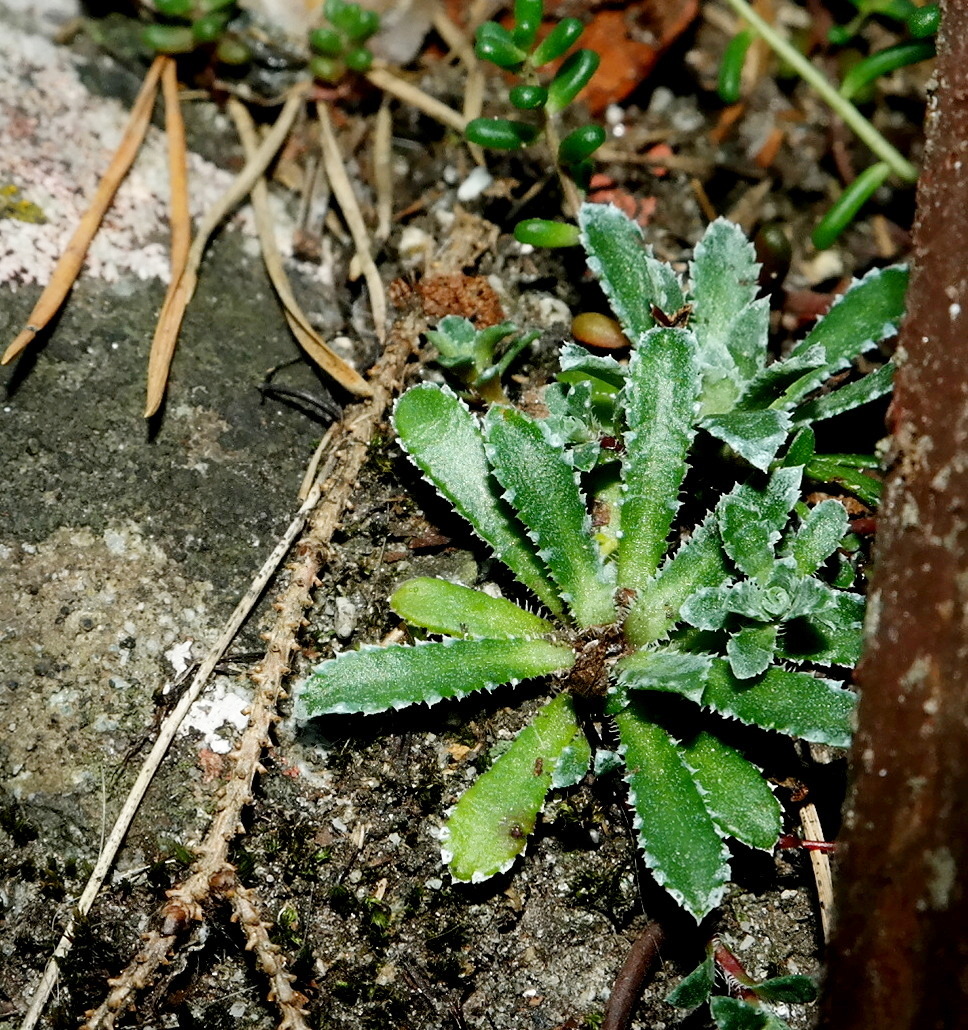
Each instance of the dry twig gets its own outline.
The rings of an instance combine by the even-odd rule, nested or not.
[[[359,373],[332,350],[316,331],[293,294],[275,239],[268,199],[268,188],[264,177],[260,177],[252,187],[251,198],[262,255],[270,279],[282,304],[287,321],[293,334],[311,359],[346,390],[357,396],[371,396],[371,388]],[[259,147],[254,123],[247,109],[233,97],[228,100],[228,110],[235,123],[247,160],[252,159]]]
[[[371,84],[411,106],[421,111],[442,124],[462,134],[467,123],[464,116],[395,74],[385,66],[374,66],[365,76]]]
[[[821,849],[810,849],[809,854],[817,889],[819,910],[822,929],[825,941],[829,939],[833,909],[833,894],[832,879],[829,855]],[[809,802],[801,807],[800,813],[803,832],[806,839],[820,842],[825,840],[816,807]]]
[[[168,65],[173,65],[172,58],[158,55],[150,66],[132,109],[120,143],[98,186],[94,199],[82,218],[56,266],[50,281],[42,293],[29,317],[25,327],[9,346],[0,359],[0,363],[7,364],[27,347],[58,311],[78,276],[91,242],[117,190],[130,168],[146,134],[163,70]]]

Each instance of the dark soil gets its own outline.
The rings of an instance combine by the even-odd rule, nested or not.
[[[260,396],[265,370],[297,356],[251,238],[233,224],[213,243],[181,337],[166,411],[147,431],[141,418],[146,349],[164,287],[125,273],[115,282],[82,276],[48,340],[7,372],[0,433],[4,485],[0,528],[0,1019],[17,1023],[143,756],[174,679],[172,649],[190,639],[194,657],[203,654],[291,516],[302,471],[324,428],[301,408]],[[507,875],[473,887],[452,883],[440,863],[438,833],[446,809],[541,701],[539,689],[518,688],[463,702],[380,717],[332,719],[306,728],[282,721],[233,857],[241,879],[256,890],[309,1003],[311,1025],[341,1030],[383,1027],[509,1030],[596,1027],[627,949],[648,919],[661,919],[668,933],[661,964],[631,1024],[636,1030],[708,1026],[708,1014],[683,1015],[662,1000],[718,933],[755,977],[821,971],[823,948],[810,863],[803,852],[737,853],[729,896],[699,930],[675,910],[638,861],[620,780],[608,776],[570,791],[547,806],[525,856]],[[600,169],[631,195],[657,198],[648,234],[661,258],[684,260],[706,222],[697,183],[714,208],[755,228],[779,218],[793,241],[792,268],[776,298],[776,347],[843,278],[905,255],[911,191],[885,191],[834,251],[817,255],[806,240],[834,185],[829,116],[805,88],[762,77],[737,128],[717,147],[708,139],[722,108],[711,92],[723,29],[700,21],[619,114],[626,131],[611,144],[632,155],[663,132],[686,167],[656,177],[644,165],[615,161]],[[491,194],[467,202],[454,235],[455,189],[473,165],[451,137],[418,115],[398,108],[394,127],[400,219],[379,261],[384,280],[416,281],[423,269],[400,252],[404,231],[463,272],[489,278],[509,318],[545,331],[512,385],[522,395],[549,376],[571,312],[606,308],[574,253],[522,253],[508,233],[518,217],[552,213],[553,183],[523,206],[517,200],[544,172],[528,158],[494,162]],[[212,681],[202,713],[177,741],[139,812],[112,876],[78,933],[43,1025],[73,1027],[133,955],[167,889],[183,875],[207,823],[230,739],[244,721],[248,665],[272,613],[264,603],[233,646],[233,663]],[[420,573],[478,585],[502,574],[416,478],[386,429],[376,441],[332,551],[303,642],[313,658],[359,642],[375,642],[398,624],[385,599],[401,580]],[[145,1027],[271,1027],[276,1012],[228,914],[215,907],[122,1025]],[[349,248],[327,242],[328,288],[303,265],[290,268],[298,292],[327,335],[353,336],[360,366],[372,360],[375,346],[357,285],[345,285]],[[777,742],[766,763],[771,777],[807,785],[830,837],[837,829],[845,763]],[[138,83],[132,67],[103,54],[83,35],[73,42],[75,69],[93,93],[131,97]],[[916,160],[918,83],[906,79],[875,114]],[[239,159],[229,128],[208,112],[197,114],[191,144],[223,166]],[[803,113],[768,171],[754,162],[765,126],[788,108]],[[14,337],[38,293],[4,282],[0,341]],[[459,107],[460,78],[436,62],[421,73],[424,87]],[[282,371],[276,381],[324,397],[322,381],[304,364]],[[831,449],[864,450],[881,434],[876,414]],[[345,135],[360,140],[355,171],[369,199],[367,147],[350,104]],[[0,2],[0,20],[40,32],[28,5]],[[795,1029],[813,1025],[811,1006],[780,1010]],[[298,200],[278,187],[281,204],[293,212]]]

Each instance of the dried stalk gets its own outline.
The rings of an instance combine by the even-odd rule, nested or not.
[[[153,980],[191,924],[205,919],[205,908],[215,894],[227,898],[246,938],[246,949],[254,951],[259,969],[269,978],[269,997],[279,1008],[281,1030],[305,1030],[305,996],[293,989],[285,958],[269,938],[270,924],[261,914],[256,892],[239,883],[228,855],[232,840],[243,831],[241,817],[244,807],[251,803],[255,775],[263,772],[262,751],[270,745],[270,726],[278,720],[277,703],[287,695],[282,686],[298,644],[297,638],[331,539],[367,456],[369,443],[402,379],[404,368],[421,328],[400,321],[394,328],[390,343],[371,373],[372,396],[348,409],[333,435],[334,444],[322,474],[311,492],[312,514],[309,527],[297,546],[289,583],[275,605],[277,613],[272,630],[266,636],[266,654],[252,675],[256,688],[245,731],[230,756],[232,771],[217,800],[216,811],[187,878],[169,892],[160,913],[161,928],[146,934],[135,960],[116,978],[109,981],[111,991],[101,1005],[87,1014],[85,1030],[111,1030],[120,1012],[133,1004],[138,993]]]
[[[99,182],[95,196],[82,218],[56,266],[50,281],[42,293],[28,319],[26,326],[8,347],[0,360],[0,364],[7,364],[27,347],[58,311],[78,276],[91,242],[117,190],[130,168],[146,134],[163,70],[168,66],[175,67],[172,59],[166,56],[157,56],[150,67],[133,106],[119,145],[107,169]]]
[[[370,250],[370,239],[360,207],[344,165],[338,142],[334,134],[327,104],[318,101],[316,108],[320,126],[320,135],[323,163],[331,189],[339,204],[353,239],[357,257],[367,284],[375,331],[381,343],[386,339],[387,302],[384,287]]]
[[[300,84],[291,91],[280,115],[253,158],[249,160],[226,192],[206,215],[199,227],[184,269],[164,303],[154,335],[149,363],[147,397],[145,418],[156,413],[163,400],[171,361],[184,313],[196,287],[198,269],[211,235],[230,211],[247,195],[281,148],[301,107],[308,85]]]
[[[382,244],[389,238],[392,225],[393,200],[392,124],[389,98],[384,97],[376,116],[373,134],[373,155],[372,160],[374,184],[377,200],[377,227],[374,233],[375,242]]]
[[[444,125],[462,134],[466,125],[466,120],[464,116],[393,73],[386,67],[375,66],[366,74],[366,78],[376,87],[417,109]]]
[[[824,941],[829,940],[833,911],[833,890],[831,869],[829,855],[821,849],[810,849],[809,854],[817,890],[819,911]],[[808,802],[801,807],[800,813],[802,826],[805,839],[815,841],[825,841],[823,831],[816,808],[812,803]]]
[[[371,395],[370,387],[360,374],[330,348],[316,331],[294,296],[275,239],[268,197],[268,188],[264,177],[260,177],[252,186],[251,199],[263,260],[273,286],[283,306],[285,316],[292,332],[309,357],[327,374],[353,395],[362,397]],[[236,98],[229,98],[227,108],[235,123],[247,160],[252,159],[259,148],[255,125],[247,109]]]

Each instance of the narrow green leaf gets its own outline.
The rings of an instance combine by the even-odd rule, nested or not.
[[[726,646],[727,655],[732,673],[739,679],[746,680],[761,674],[769,667],[774,657],[778,628],[772,625],[749,626],[730,636]]]
[[[754,411],[737,411],[705,417],[700,424],[703,429],[726,444],[757,469],[766,472],[787,437],[791,426],[791,419],[786,413],[767,409]]]
[[[710,224],[696,248],[690,267],[690,298],[694,307],[691,325],[698,339],[700,368],[713,371],[713,379],[725,377],[733,381],[738,392],[766,363],[768,306],[760,302],[752,317],[749,313],[757,293],[759,268],[753,246],[739,226],[719,217]]]
[[[627,370],[612,357],[594,355],[578,345],[567,343],[562,346],[559,355],[561,374],[557,377],[561,382],[574,383],[581,377],[600,383],[599,392],[615,392],[623,387],[626,380]]]
[[[884,269],[875,269],[853,283],[809,333],[794,349],[791,356],[798,356],[817,344],[823,347],[826,359],[824,368],[804,377],[786,392],[786,406],[790,407],[819,386],[831,375],[849,366],[854,358],[876,346],[882,340],[894,333],[904,313],[904,301],[908,278],[907,269],[899,265]]]
[[[684,300],[681,285],[671,267],[653,257],[651,249],[644,244],[642,229],[630,218],[613,205],[592,204],[586,203],[579,210],[579,225],[590,268],[599,280],[616,316],[629,337],[634,339],[654,325],[651,308],[653,304],[664,312],[673,313],[683,306]]]
[[[815,1001],[818,995],[817,985],[810,977],[801,975],[788,975],[768,979],[755,985],[751,988],[757,996],[767,1001],[800,1004],[805,1004]]]
[[[757,679],[741,680],[734,676],[725,660],[716,659],[710,668],[702,703],[716,711],[744,722],[810,741],[844,747],[849,745],[852,729],[852,717],[856,703],[856,696],[833,681],[815,677],[811,674],[772,667]]]
[[[666,731],[648,720],[640,706],[634,703],[615,716],[626,763],[626,777],[631,802],[636,812],[635,823],[645,862],[657,879],[683,907],[699,920],[715,907],[722,897],[728,876],[728,852],[679,749]]]
[[[668,534],[678,506],[678,496],[686,471],[686,455],[695,432],[695,408],[698,391],[698,377],[694,359],[695,339],[688,330],[660,327],[642,334],[632,355],[624,395],[627,430],[624,437],[626,452],[622,465],[623,495],[620,513],[621,533],[618,555],[619,583],[626,588],[641,589],[652,579],[666,551]]]
[[[577,480],[577,474],[566,458],[564,449],[547,438],[540,424],[515,409],[493,406],[485,419],[486,449],[496,477],[506,489],[505,498],[516,510],[579,625],[584,627],[612,622],[615,618],[614,585],[593,538],[591,523]]]
[[[714,983],[715,977],[714,958],[710,952],[703,962],[685,977],[665,998],[666,1003],[685,1009],[692,1009],[706,1003],[709,999]]]
[[[723,996],[713,996],[710,1000],[710,1009],[718,1030],[768,1030],[770,1014],[768,1010],[748,1003],[739,999]]]
[[[721,541],[715,517],[710,516],[663,567],[652,581],[641,588],[624,624],[625,637],[634,645],[640,647],[665,637],[675,624],[681,621],[680,609],[692,594],[701,588],[714,588],[729,578],[728,562]]]
[[[790,549],[800,575],[812,575],[836,549],[844,535],[848,532],[849,526],[846,510],[838,500],[826,499],[813,507],[798,529],[791,542]]]
[[[569,647],[541,639],[449,639],[441,642],[421,643],[415,646],[366,647],[345,653],[316,667],[296,688],[296,718],[304,720],[325,714],[375,713],[421,703],[433,704],[443,699],[463,697],[473,692],[570,668],[574,661],[574,651]]]
[[[702,732],[684,749],[685,759],[701,789],[706,806],[714,820],[723,832],[752,847],[771,851],[782,829],[782,809],[760,770],[740,754],[709,733]]]
[[[887,394],[892,390],[895,367],[893,362],[889,362],[860,378],[814,400],[802,404],[793,411],[792,418],[795,425],[809,425],[844,413]]]
[[[491,474],[485,453],[483,437],[476,419],[449,388],[423,384],[410,389],[398,399],[394,412],[394,424],[403,447],[423,474],[471,525],[479,537],[493,548],[497,557],[555,614],[562,615],[563,607],[558,592],[510,508],[499,498],[500,487]]]
[[[621,658],[616,664],[618,674],[617,683],[628,689],[657,690],[678,693],[696,702],[700,702],[705,686],[706,674],[711,664],[711,657],[704,654],[682,653],[665,650],[643,650]]]
[[[556,768],[564,752],[582,736],[570,697],[559,693],[518,735],[510,747],[462,796],[450,814],[443,843],[442,856],[454,878],[463,881],[479,882],[507,869],[524,849],[553,780]]]
[[[418,577],[403,583],[390,598],[390,607],[409,623],[437,633],[453,636],[467,636],[497,638],[538,637],[552,632],[554,627],[548,621],[522,609],[504,598],[496,598],[477,590],[441,579]]]
[[[875,509],[879,504],[883,490],[883,481],[879,476],[866,473],[856,466],[844,461],[845,455],[815,455],[807,464],[804,471],[806,477],[817,482],[838,484],[853,493],[865,504]],[[866,467],[874,469],[878,466],[876,460]]]

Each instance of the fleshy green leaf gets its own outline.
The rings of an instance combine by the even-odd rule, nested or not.
[[[625,637],[634,645],[642,646],[665,637],[675,624],[681,621],[680,609],[692,594],[703,588],[714,588],[729,578],[728,564],[715,519],[711,515],[706,521],[660,570],[655,579],[641,588],[624,624]]]
[[[904,313],[904,301],[908,278],[907,269],[898,265],[884,269],[875,269],[853,283],[816,324],[809,334],[793,349],[792,358],[819,344],[824,348],[825,367],[804,377],[786,392],[786,407],[790,407],[819,386],[831,375],[849,366],[854,358],[876,346],[878,342],[894,333]]]
[[[449,639],[412,646],[368,647],[347,652],[316,667],[297,687],[296,718],[304,720],[324,714],[373,713],[402,708],[421,702],[433,704],[443,699],[463,697],[472,692],[492,688],[500,684],[541,676],[571,667],[575,659],[572,648],[542,639]]]
[[[642,229],[630,218],[613,205],[592,204],[586,203],[579,210],[579,225],[590,268],[599,280],[616,316],[632,340],[652,327],[655,322],[650,310],[653,304],[668,314],[682,308],[684,301],[681,284],[670,266],[654,258],[650,248],[644,244]]]
[[[710,1000],[710,1009],[718,1030],[768,1030],[771,1013],[766,1009],[748,1003],[739,999],[723,996],[713,996]]]
[[[667,548],[666,540],[678,505],[678,496],[686,471],[686,454],[693,438],[698,379],[694,358],[695,338],[686,329],[654,328],[641,336],[631,358],[624,396],[627,427],[624,439],[626,451],[622,467],[623,495],[620,513],[621,531],[618,554],[619,581],[622,586],[637,589],[646,585],[654,575]]]
[[[538,637],[554,631],[552,624],[503,598],[496,598],[477,590],[441,579],[418,577],[405,582],[395,591],[390,600],[390,607],[406,621],[435,633],[448,635],[499,638]]]
[[[563,754],[582,736],[569,695],[559,694],[520,732],[511,745],[463,795],[450,814],[443,843],[443,858],[455,880],[479,882],[508,869],[518,854],[524,850]]]
[[[715,977],[714,958],[710,952],[702,963],[691,972],[666,996],[665,1001],[674,1006],[685,1009],[692,1009],[706,1003],[709,999],[714,983]]]
[[[782,828],[782,808],[759,770],[740,754],[709,733],[702,732],[684,749],[685,759],[701,789],[707,809],[722,831],[752,847],[767,850],[773,849]]]
[[[776,625],[747,626],[730,637],[727,643],[726,650],[731,670],[736,677],[743,680],[760,675],[770,666],[774,656],[778,629]]]
[[[856,703],[856,696],[833,681],[815,677],[811,674],[772,667],[756,679],[740,680],[734,676],[726,660],[716,659],[709,670],[702,704],[724,715],[731,716],[743,722],[815,742],[844,747],[849,745],[852,729],[852,718]]]
[[[759,265],[756,261],[753,247],[738,225],[721,218],[711,223],[696,248],[690,267],[690,298],[694,307],[691,324],[699,343],[699,362],[706,382],[728,379],[735,399],[744,384],[762,368],[766,358],[768,308],[762,303],[757,306],[754,318],[755,330],[751,332],[749,311],[757,294]],[[716,407],[717,412],[729,407]]]
[[[531,536],[577,622],[583,627],[613,622],[615,615],[613,596],[615,588],[592,536],[591,522],[579,489],[576,472],[568,462],[563,448],[549,440],[539,424],[518,410],[493,405],[488,414],[485,423],[487,453],[497,478],[506,489],[505,499],[512,505]]]
[[[836,549],[840,541],[849,529],[847,514],[842,504],[835,499],[827,499],[814,506],[796,532],[790,547],[798,572],[802,575],[809,575],[815,572],[820,566]]]
[[[769,979],[753,985],[752,989],[757,996],[767,1001],[800,1004],[810,1003],[816,1000],[818,993],[816,984],[810,977],[801,975],[788,975]]]
[[[712,660],[710,656],[702,654],[682,653],[664,650],[641,650],[620,659],[615,665],[618,672],[618,683],[625,688],[655,690],[678,693],[698,703],[702,697],[707,672]]]
[[[767,409],[755,411],[733,411],[719,415],[708,416],[700,423],[702,428],[726,444],[757,469],[766,471],[787,437],[791,426],[791,419],[786,413]]]
[[[892,389],[895,367],[891,361],[879,368],[865,375],[860,379],[839,388],[814,400],[805,403],[796,408],[792,416],[795,425],[810,424],[839,415],[887,394]]]
[[[818,344],[808,349],[800,350],[782,359],[773,362],[760,371],[747,386],[736,406],[741,410],[758,410],[771,406],[778,408],[785,408],[790,406],[781,400],[788,389],[807,375],[825,367],[826,363],[826,354],[822,346]]]
[[[630,800],[636,812],[635,823],[645,862],[657,879],[683,907],[699,920],[720,902],[728,876],[728,852],[679,749],[666,731],[648,720],[634,703],[615,716],[626,763],[626,781],[629,785]]]
[[[604,392],[602,387],[612,394],[624,385],[627,371],[613,357],[594,355],[576,344],[565,343],[559,353],[559,360],[562,373],[558,378],[564,382],[576,382],[581,376],[603,384],[599,392]]]
[[[558,592],[524,532],[518,525],[510,508],[499,497],[499,486],[492,476],[485,453],[483,437],[476,419],[462,402],[448,388],[425,384],[414,387],[399,398],[394,409],[394,424],[403,447],[423,474],[471,525],[479,537],[492,547],[500,561],[555,614],[562,614],[563,608]]]

